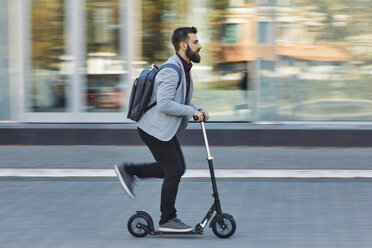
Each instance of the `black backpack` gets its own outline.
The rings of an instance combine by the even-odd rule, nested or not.
[[[179,78],[177,88],[179,87],[182,77],[181,68],[174,64],[169,63],[161,65],[160,68],[153,64],[151,69],[144,69],[141,73],[139,77],[135,80],[133,84],[129,101],[129,105],[128,109],[127,118],[137,122],[141,118],[144,113],[156,105],[157,103],[156,101],[150,105],[149,104],[152,95],[155,78],[157,74],[161,69],[166,68],[172,68],[178,72]]]

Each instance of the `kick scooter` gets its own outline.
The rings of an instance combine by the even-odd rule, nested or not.
[[[136,214],[132,215],[128,221],[127,226],[130,233],[134,236],[139,238],[149,235],[179,234],[196,234],[196,235],[204,233],[204,229],[207,225],[210,219],[213,217],[210,223],[209,227],[211,227],[215,235],[221,238],[227,238],[231,237],[234,233],[236,229],[236,223],[232,215],[226,213],[222,213],[220,201],[218,193],[213,164],[213,158],[210,153],[208,141],[206,133],[204,121],[202,121],[201,126],[204,138],[205,143],[210,174],[212,185],[214,202],[209,210],[201,222],[196,225],[193,231],[187,232],[164,232],[155,230],[153,221],[151,216],[147,213],[143,211],[136,211]],[[197,117],[194,117],[194,120],[197,120]]]

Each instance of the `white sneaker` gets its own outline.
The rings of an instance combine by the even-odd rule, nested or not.
[[[115,171],[120,183],[128,196],[132,199],[135,199],[135,196],[133,192],[133,183],[134,181],[133,176],[129,175],[126,171],[125,172],[124,165],[115,165],[114,167]]]

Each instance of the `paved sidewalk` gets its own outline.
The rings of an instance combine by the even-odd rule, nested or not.
[[[134,202],[126,196],[116,178],[25,178],[4,177],[0,179],[0,248],[52,248],[155,247],[202,247],[303,248],[348,248],[352,247],[365,248],[372,247],[372,179],[217,179],[224,211],[232,214],[237,222],[237,232],[231,239],[223,240],[216,238],[210,229],[206,229],[205,236],[175,236],[147,237],[143,239],[136,239],[129,234],[126,228],[127,219],[137,210],[144,210],[151,214],[157,223],[159,216],[159,200],[161,180],[140,180],[135,189],[137,198]],[[315,148],[311,149],[278,147],[211,147],[211,152],[214,157],[215,167],[219,169],[284,169],[313,170],[317,169],[372,170],[372,148]],[[50,169],[63,168],[112,169],[112,165],[123,160],[130,161],[152,161],[152,156],[146,147],[138,146],[0,146],[0,168],[33,168]],[[202,219],[212,202],[210,181],[206,179],[182,179],[177,204],[180,218],[187,223],[194,225]],[[189,169],[207,169],[205,147],[184,147],[184,153]]]
[[[93,179],[82,178],[66,179],[46,179],[0,178],[0,243],[2,248],[78,248],[167,247],[173,248],[206,247],[223,248],[227,247],[278,248],[370,248],[372,244],[372,180],[350,179],[224,179],[218,180],[223,211],[232,214],[237,222],[237,230],[234,236],[226,240],[218,239],[208,227],[203,236],[150,236],[140,239],[132,237],[126,229],[126,221],[137,210],[144,210],[152,215],[156,225],[159,218],[159,196],[161,184],[160,180],[147,180],[139,181],[135,190],[138,199],[132,201],[126,196],[115,178]],[[181,182],[177,204],[180,218],[187,223],[194,225],[200,221],[212,202],[210,181],[206,179],[186,179]]]
[[[214,158],[215,168],[236,169],[372,169],[372,148],[303,148],[273,147],[211,147],[211,153]],[[66,168],[112,168],[113,164],[123,161],[144,162],[153,160],[151,153],[146,147],[142,146],[0,146],[0,167],[6,167],[15,168],[19,167]],[[208,168],[206,160],[206,153],[204,147],[184,147],[183,150],[187,165],[187,168]]]

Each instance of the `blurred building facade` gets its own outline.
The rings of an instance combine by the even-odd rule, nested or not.
[[[197,26],[199,31],[198,36],[202,44],[202,63],[193,65],[193,75],[195,87],[194,101],[210,111],[213,121],[271,122],[296,121],[372,121],[372,2],[361,0],[352,1],[340,0],[182,0],[178,1],[156,0],[0,0],[0,107],[0,121],[33,122],[130,122],[125,118],[130,90],[133,80],[143,68],[149,68],[152,63],[161,64],[174,53],[170,40],[171,32],[178,26]]]

